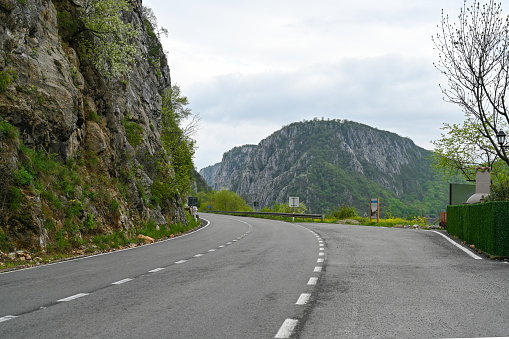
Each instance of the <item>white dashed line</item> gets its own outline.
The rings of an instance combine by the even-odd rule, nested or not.
[[[292,334],[295,328],[298,323],[298,320],[294,319],[286,319],[280,328],[275,337],[276,338],[289,338]]]
[[[0,317],[0,322],[4,322],[15,318],[18,316],[6,315],[8,316]]]
[[[57,302],[65,302],[80,298],[81,297],[87,296],[89,294],[87,293],[80,293],[69,297],[58,300]]]
[[[298,305],[305,305],[309,301],[311,294],[307,293],[302,293],[296,303]]]
[[[322,267],[317,266],[317,267],[314,268],[314,272],[321,272],[322,271]]]
[[[228,245],[232,244],[232,242],[227,242],[226,245]]]
[[[220,245],[219,248],[224,248],[226,246],[224,245]]]
[[[154,273],[165,269],[163,268],[158,268],[148,271],[150,273]]]
[[[319,258],[318,260],[317,258],[317,263],[323,263],[324,261],[324,259],[323,258]]]
[[[319,256],[324,256],[324,252],[319,252]]]
[[[175,264],[179,264],[187,262],[187,260],[182,260],[175,262]]]
[[[318,250],[322,251],[326,250],[322,247]]]
[[[213,252],[217,250],[215,249],[212,249],[208,250],[208,252]]]
[[[316,277],[311,277],[308,282],[307,285],[316,285],[318,280],[318,278]]]
[[[195,258],[203,256],[205,254],[197,254],[193,256],[195,257]]]
[[[130,281],[134,279],[128,278],[127,278],[113,283],[111,284],[115,285],[119,285]]]

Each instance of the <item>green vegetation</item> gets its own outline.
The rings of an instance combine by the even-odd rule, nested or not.
[[[214,191],[209,193],[201,192],[198,193],[198,201],[199,209],[204,211],[208,210],[208,206],[210,206],[210,210],[221,211],[252,211],[252,208],[239,196],[235,193],[224,189],[220,191]]]
[[[126,133],[126,137],[129,143],[130,144],[135,148],[143,143],[143,128],[137,123],[133,121],[128,121],[130,120],[126,119],[124,121],[124,126]]]
[[[178,195],[183,201],[191,191],[191,184],[193,177],[194,165],[192,160],[195,150],[195,143],[191,136],[193,129],[188,126],[183,127],[181,123],[192,115],[191,110],[186,107],[189,103],[187,97],[183,96],[178,85],[174,85],[166,90],[163,95],[161,140],[166,154],[159,154],[155,160],[157,167],[157,174],[151,189],[153,203],[159,204]],[[170,156],[171,162],[167,162],[166,155]]]
[[[3,225],[0,229],[0,251],[7,252],[20,247],[34,252],[45,260],[52,260],[76,254],[76,248],[88,252],[94,252],[98,250],[107,250],[140,242],[136,235],[143,234],[158,238],[182,233],[199,225],[191,218],[187,223],[158,226],[153,222],[134,224],[134,227],[126,231],[116,228],[121,210],[124,210],[129,198],[126,193],[122,195],[120,190],[115,193],[114,187],[125,187],[118,180],[99,170],[101,162],[94,153],[85,152],[80,156],[65,163],[58,160],[56,156],[47,154],[42,150],[37,151],[27,147],[18,139],[19,134],[16,128],[0,117],[0,141],[18,145],[21,159],[17,170],[11,171],[0,161],[1,172],[0,195],[4,198],[0,199],[0,214],[9,218],[29,230],[33,225],[31,217],[21,208],[28,203],[26,196],[39,195],[41,202],[42,211],[46,219],[45,226],[48,236],[46,249],[27,247],[25,243],[13,242]],[[113,226],[113,232],[107,231],[106,224],[110,230]],[[34,232],[39,233],[38,227]],[[161,228],[155,233],[156,228]]]
[[[5,69],[7,70],[0,71],[0,93],[6,90],[8,86],[12,84],[13,81],[17,79],[17,76],[12,69]]]
[[[439,212],[444,211],[448,197],[448,183],[444,182],[442,176],[435,174],[431,168],[431,162],[425,158],[429,153],[423,149],[419,150],[415,147],[406,147],[408,163],[402,165],[400,170],[395,179],[379,170],[374,164],[359,155],[357,158],[363,169],[363,173],[356,172],[346,166],[352,161],[353,157],[352,153],[340,151],[331,140],[335,140],[337,133],[346,136],[351,135],[354,128],[369,134],[374,130],[367,126],[351,122],[345,123],[340,123],[333,121],[316,121],[306,123],[310,127],[303,128],[292,142],[301,145],[300,153],[307,153],[314,160],[305,168],[301,169],[299,173],[307,173],[296,178],[289,176],[288,189],[305,201],[313,212],[324,212],[329,215],[338,204],[347,204],[366,216],[370,198],[381,198],[381,213],[382,217],[395,216],[407,218],[413,214],[438,216]],[[375,131],[386,140],[388,144],[399,144],[404,139],[390,132],[381,131]],[[379,182],[391,182],[394,186],[391,190]],[[286,147],[286,140],[282,140],[280,148]],[[395,189],[404,193],[399,195],[395,194]],[[290,164],[282,164],[283,170]],[[392,159],[387,159],[389,166]]]
[[[137,39],[140,34],[140,30],[130,23],[125,23],[122,19],[123,13],[132,11],[132,4],[127,0],[85,0],[76,13],[72,14],[66,11],[59,11],[57,15],[60,33],[65,39],[78,49],[80,56],[86,59],[94,65],[100,73],[107,77],[117,78],[130,72],[132,65],[141,52],[138,46]]]
[[[306,205],[304,203],[300,202],[299,203],[299,207],[294,208],[289,206],[289,202],[288,202],[284,204],[275,203],[272,207],[265,207],[260,211],[263,212],[268,212],[289,213],[294,213],[292,212],[299,213],[306,213],[307,209]]]
[[[448,206],[447,211],[447,231],[452,235],[456,236],[479,249],[492,255],[499,256],[509,256],[509,227],[509,201],[493,201],[479,204]]]
[[[327,216],[328,218],[333,219],[345,219],[357,216],[355,209],[355,207],[352,207],[348,205],[344,205],[339,207]]]

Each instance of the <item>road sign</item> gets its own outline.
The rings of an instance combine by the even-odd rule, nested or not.
[[[299,207],[299,197],[289,197],[289,207]]]
[[[198,206],[198,198],[196,197],[188,197],[188,206]]]
[[[380,199],[378,198],[372,198],[370,204],[370,221],[371,221],[376,218],[377,220],[377,224],[379,221],[379,211]]]

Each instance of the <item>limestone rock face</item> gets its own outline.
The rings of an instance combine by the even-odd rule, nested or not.
[[[422,192],[426,184],[432,181],[434,176],[427,159],[430,152],[415,145],[410,139],[354,122],[337,120],[315,120],[290,124],[263,140],[257,145],[248,145],[235,148],[224,154],[221,163],[211,166],[200,171],[211,187],[216,190],[224,188],[234,191],[250,203],[258,202],[258,206],[270,206],[276,202],[285,204],[290,196],[300,196],[300,201],[317,212],[348,204],[355,206],[360,211],[367,208],[371,195],[375,197],[383,192],[395,199],[405,198],[412,190]]]
[[[73,187],[73,197],[56,197],[68,205],[74,197],[84,205],[82,215],[77,216],[82,222],[90,212],[96,221],[110,231],[116,228],[129,229],[135,222],[148,221],[151,217],[158,223],[186,221],[182,203],[177,197],[165,210],[150,203],[150,188],[154,179],[156,166],[154,156],[164,154],[161,142],[161,92],[170,85],[170,72],[162,48],[156,63],[149,55],[149,47],[154,44],[147,32],[141,17],[142,0],[132,1],[134,11],[125,14],[123,19],[132,23],[142,31],[137,43],[141,54],[129,74],[119,79],[109,79],[103,76],[74,49],[72,43],[64,41],[59,28],[57,14],[64,11],[75,12],[82,1],[16,0],[0,0],[0,74],[8,74],[12,80],[0,94],[0,117],[19,129],[21,144],[54,157],[64,163],[81,159],[86,163],[93,162],[96,173],[82,173],[84,187]],[[24,203],[33,200],[24,211],[10,212],[0,217],[0,226],[4,225],[10,239],[19,238],[19,246],[36,247],[49,236],[43,225],[49,221],[58,226],[66,222],[48,211],[47,202],[40,202],[41,191],[35,192],[29,187],[21,187]],[[16,172],[23,160],[18,141],[7,142],[0,132],[0,169]],[[91,178],[100,175],[104,182],[121,182],[107,191],[108,200],[120,202],[112,210],[100,205]],[[137,136],[141,138],[136,143],[129,139],[128,124],[139,126]],[[5,204],[0,206],[0,211],[8,210]]]

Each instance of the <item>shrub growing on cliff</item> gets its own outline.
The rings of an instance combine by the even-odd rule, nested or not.
[[[122,20],[122,13],[132,11],[132,6],[128,0],[85,0],[78,10],[76,19],[66,12],[59,12],[58,16],[60,31],[71,43],[76,43],[79,48],[80,56],[84,57],[90,62],[106,77],[117,77],[128,73],[131,69],[131,65],[140,54],[136,39],[141,32],[131,23],[127,23]]]

